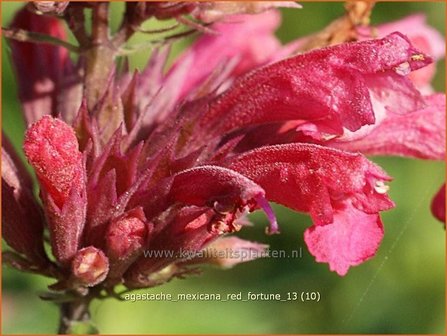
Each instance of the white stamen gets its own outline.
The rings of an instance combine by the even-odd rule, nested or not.
[[[382,194],[383,194],[387,193],[390,187],[387,185],[382,181],[377,181],[376,180],[374,189],[377,193]]]
[[[394,69],[396,73],[402,76],[404,76],[408,75],[411,71],[410,64],[407,62],[405,62],[399,65]]]

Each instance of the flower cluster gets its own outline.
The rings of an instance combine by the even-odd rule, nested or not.
[[[125,22],[141,21],[150,17],[163,19],[175,17],[190,25],[200,25],[186,18],[185,14],[202,21],[203,34],[164,72],[170,44],[162,45],[153,52],[145,69],[133,73],[94,57],[114,50],[95,42],[117,42],[94,27],[88,49],[76,65],[62,46],[11,40],[12,59],[17,75],[20,97],[27,126],[23,150],[37,177],[41,204],[34,198],[32,179],[4,135],[2,149],[2,191],[3,237],[15,253],[6,254],[5,260],[17,268],[50,275],[59,280],[52,289],[111,288],[121,283],[130,288],[151,287],[186,274],[202,263],[234,265],[232,260],[183,259],[174,254],[147,254],[146,251],[201,251],[207,248],[264,250],[264,245],[228,236],[246,226],[246,213],[263,209],[270,222],[268,234],[279,233],[279,227],[268,200],[310,215],[313,225],[305,231],[304,237],[310,253],[340,275],[375,255],[384,234],[380,213],[395,206],[387,194],[390,177],[364,155],[395,155],[426,159],[443,160],[445,152],[445,95],[433,92],[430,84],[434,71],[434,62],[444,56],[444,39],[418,16],[378,27],[373,38],[370,29],[358,28],[356,41],[299,52],[311,37],[305,37],[283,46],[273,34],[280,22],[279,13],[269,3],[245,5],[210,3],[127,3]],[[11,28],[37,32],[64,40],[66,35],[60,19],[23,9],[16,16]],[[94,15],[101,16],[100,4],[48,3],[35,5],[40,13],[64,14],[79,41],[84,39],[74,18],[80,6],[93,7]],[[440,220],[445,220],[444,187],[434,199],[433,212]],[[53,258],[44,253],[44,229],[48,232]],[[121,33],[129,35],[133,25],[123,26]]]

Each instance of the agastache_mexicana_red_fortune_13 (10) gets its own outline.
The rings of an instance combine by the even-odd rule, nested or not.
[[[4,133],[2,139],[2,236],[11,249],[3,253],[3,261],[20,270],[46,275],[57,279],[50,289],[55,292],[75,294],[73,302],[80,305],[102,295],[114,295],[114,286],[123,285],[130,289],[152,287],[189,274],[206,263],[229,267],[241,261],[222,258],[182,258],[177,251],[199,252],[208,249],[223,249],[264,251],[268,246],[228,235],[245,227],[247,214],[261,208],[269,219],[268,234],[279,233],[279,226],[269,200],[310,216],[314,224],[304,232],[305,243],[317,262],[327,263],[330,269],[343,277],[351,267],[373,258],[385,233],[379,213],[395,206],[388,194],[389,175],[364,155],[389,155],[443,161],[445,153],[445,94],[435,92],[430,84],[437,60],[444,58],[444,38],[417,15],[373,28],[367,24],[372,4],[346,5],[346,14],[323,31],[282,45],[273,33],[280,23],[279,7],[302,7],[294,2],[127,2],[121,25],[113,36],[108,29],[108,2],[30,2],[16,14],[10,26],[3,31],[9,42],[26,129],[22,149],[36,176],[40,201],[33,195],[34,180]],[[152,52],[147,65],[142,71],[131,72],[126,64],[116,62],[129,52],[125,45],[144,21],[149,19],[176,20],[182,31],[151,42]],[[171,44],[176,40],[191,34],[199,35],[167,69]],[[445,221],[445,185],[432,201],[432,213],[440,220]],[[91,33],[84,27],[86,10],[91,11]],[[64,22],[72,32],[78,46],[68,42]],[[171,251],[175,253],[147,256],[150,251]],[[45,248],[47,231],[51,252]],[[69,52],[80,55],[75,63]],[[175,26],[164,29],[169,33]]]

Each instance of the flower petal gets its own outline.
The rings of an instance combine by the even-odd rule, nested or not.
[[[295,210],[303,212],[309,212],[316,225],[333,223],[333,204],[344,199],[352,199],[356,207],[368,213],[374,213],[391,208],[394,204],[382,190],[378,189],[377,185],[389,180],[388,176],[378,167],[367,160],[364,156],[310,144],[284,144],[286,145],[267,146],[239,155],[229,159],[228,167],[246,176],[264,188],[268,200],[277,202]]]
[[[367,155],[393,155],[426,159],[430,159],[443,160],[445,155],[445,94],[436,94],[431,96],[425,97],[426,105],[424,108],[405,114],[399,114],[388,111],[384,120],[375,127],[365,136],[357,139],[339,140],[335,140],[330,143],[331,146],[345,150],[356,152],[361,152]]]
[[[143,248],[147,245],[149,231],[152,229],[152,225],[148,223],[141,208],[135,208],[112,220],[107,230],[106,237],[106,253],[110,262],[110,268],[108,278],[114,281],[120,282],[123,275],[129,267],[139,256],[142,252]]]
[[[245,208],[251,211],[257,207],[265,209],[271,224],[270,229],[272,233],[277,232],[278,228],[274,214],[264,197],[264,190],[258,185],[244,176],[234,171],[225,168],[214,166],[202,166],[184,171],[175,176],[171,188],[169,197],[172,201],[181,202],[186,205],[205,206],[211,207],[219,214],[233,213],[237,212],[242,213]],[[229,224],[231,228],[233,218]]]
[[[379,215],[375,214],[366,214],[360,211],[347,202],[343,207],[336,210],[334,214],[334,220],[332,223],[322,226],[315,225],[305,231],[305,241],[311,254],[315,256],[316,261],[329,263],[330,270],[337,272],[341,276],[345,275],[350,267],[358,265],[374,256],[383,237],[383,227]]]
[[[103,251],[92,246],[88,246],[78,251],[73,259],[71,266],[73,281],[83,286],[92,287],[103,281],[106,277],[109,270],[109,262]]]
[[[82,155],[78,149],[78,143],[73,129],[59,119],[54,119],[49,116],[45,116],[32,125],[26,132],[23,148],[30,164],[35,168],[37,175],[42,186],[51,196],[60,208],[67,199],[73,184],[80,183],[82,166]]]
[[[378,37],[383,37],[389,34],[397,31],[406,35],[414,46],[426,54],[431,56],[436,60],[443,58],[445,54],[445,39],[438,31],[431,27],[426,22],[426,16],[423,14],[415,14],[396,21],[391,22],[374,27],[374,31]],[[415,85],[420,89],[427,93],[431,92],[432,90],[430,83],[436,71],[436,64],[431,64],[410,74],[409,76]],[[367,31],[360,29],[360,37],[369,38]]]
[[[198,125],[198,129],[207,129],[212,136],[218,136],[242,127],[263,123],[292,120],[306,120],[325,128],[328,133],[341,134],[343,126],[352,131],[358,130],[361,126],[374,123],[375,119],[365,80],[365,76],[377,73],[395,73],[395,69],[403,63],[407,64],[410,70],[415,70],[429,63],[431,59],[415,49],[403,35],[395,33],[383,39],[353,43],[347,43],[302,54],[256,70],[239,79],[225,92],[210,103],[208,110],[201,119]]]
[[[204,207],[198,207],[193,206],[179,208],[175,207],[170,211],[165,212],[161,220],[154,219],[154,230],[151,235],[148,248],[144,252],[125,274],[125,285],[131,288],[153,286],[170,280],[174,274],[159,274],[164,268],[175,265],[175,262],[188,259],[189,253],[193,253],[202,250],[204,246],[214,240],[218,234],[209,231],[209,227],[214,216],[213,211]],[[182,252],[186,252],[183,256]]]
[[[146,219],[141,208],[137,208],[129,211],[112,221],[108,228],[106,237],[107,245],[107,254],[110,259],[115,260],[126,259],[137,250],[143,246],[144,246],[147,239],[147,230]]]
[[[382,37],[397,31],[405,34],[415,46],[417,48],[438,60],[439,59],[445,56],[445,39],[437,30],[427,24],[427,19],[425,14],[420,13],[411,15],[399,20],[380,25],[376,27],[378,36]]]
[[[188,263],[206,263],[215,265],[226,269],[231,268],[240,263],[251,261],[264,256],[269,245],[261,244],[241,239],[237,237],[221,237],[211,243],[198,253],[199,257],[192,260]]]
[[[180,96],[183,97],[195,90],[202,82],[212,74],[213,70],[223,63],[227,63],[232,59],[237,58],[237,63],[236,68],[232,71],[233,75],[241,74],[254,67],[262,64],[268,61],[269,57],[280,48],[280,43],[274,35],[274,32],[278,26],[280,21],[279,13],[275,11],[269,11],[261,14],[252,16],[244,15],[231,17],[230,22],[215,23],[212,27],[216,34],[206,34],[201,37],[189,48],[185,52],[175,63],[168,74],[168,78],[173,76],[184,67],[184,63],[193,64],[195,71],[188,71],[188,76],[181,82],[181,92]],[[245,38],[250,35],[250,39]]]
[[[28,128],[23,146],[26,157],[35,170],[41,187],[41,196],[43,200],[50,230],[51,240],[54,255],[62,263],[68,262],[74,255],[78,249],[84,225],[87,206],[85,160],[78,148],[78,143],[73,129],[62,121],[49,116],[45,116]]]
[[[42,13],[46,14],[59,15],[63,14],[64,11],[69,4],[70,1],[32,1],[32,5],[34,6],[36,11],[41,14]]]

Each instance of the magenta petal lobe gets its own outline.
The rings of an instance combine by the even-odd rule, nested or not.
[[[337,210],[334,215],[334,220],[332,223],[322,226],[315,225],[305,231],[305,241],[311,254],[315,256],[317,262],[321,262],[328,263],[331,270],[336,272],[342,276],[346,275],[350,267],[358,265],[363,262],[374,256],[383,237],[383,227],[379,215],[375,214],[366,214],[360,211],[347,202],[343,207]]]
[[[432,201],[431,208],[433,214],[439,221],[444,222],[444,226],[445,225],[446,215],[446,195],[445,182],[444,184],[440,189],[435,196]]]

